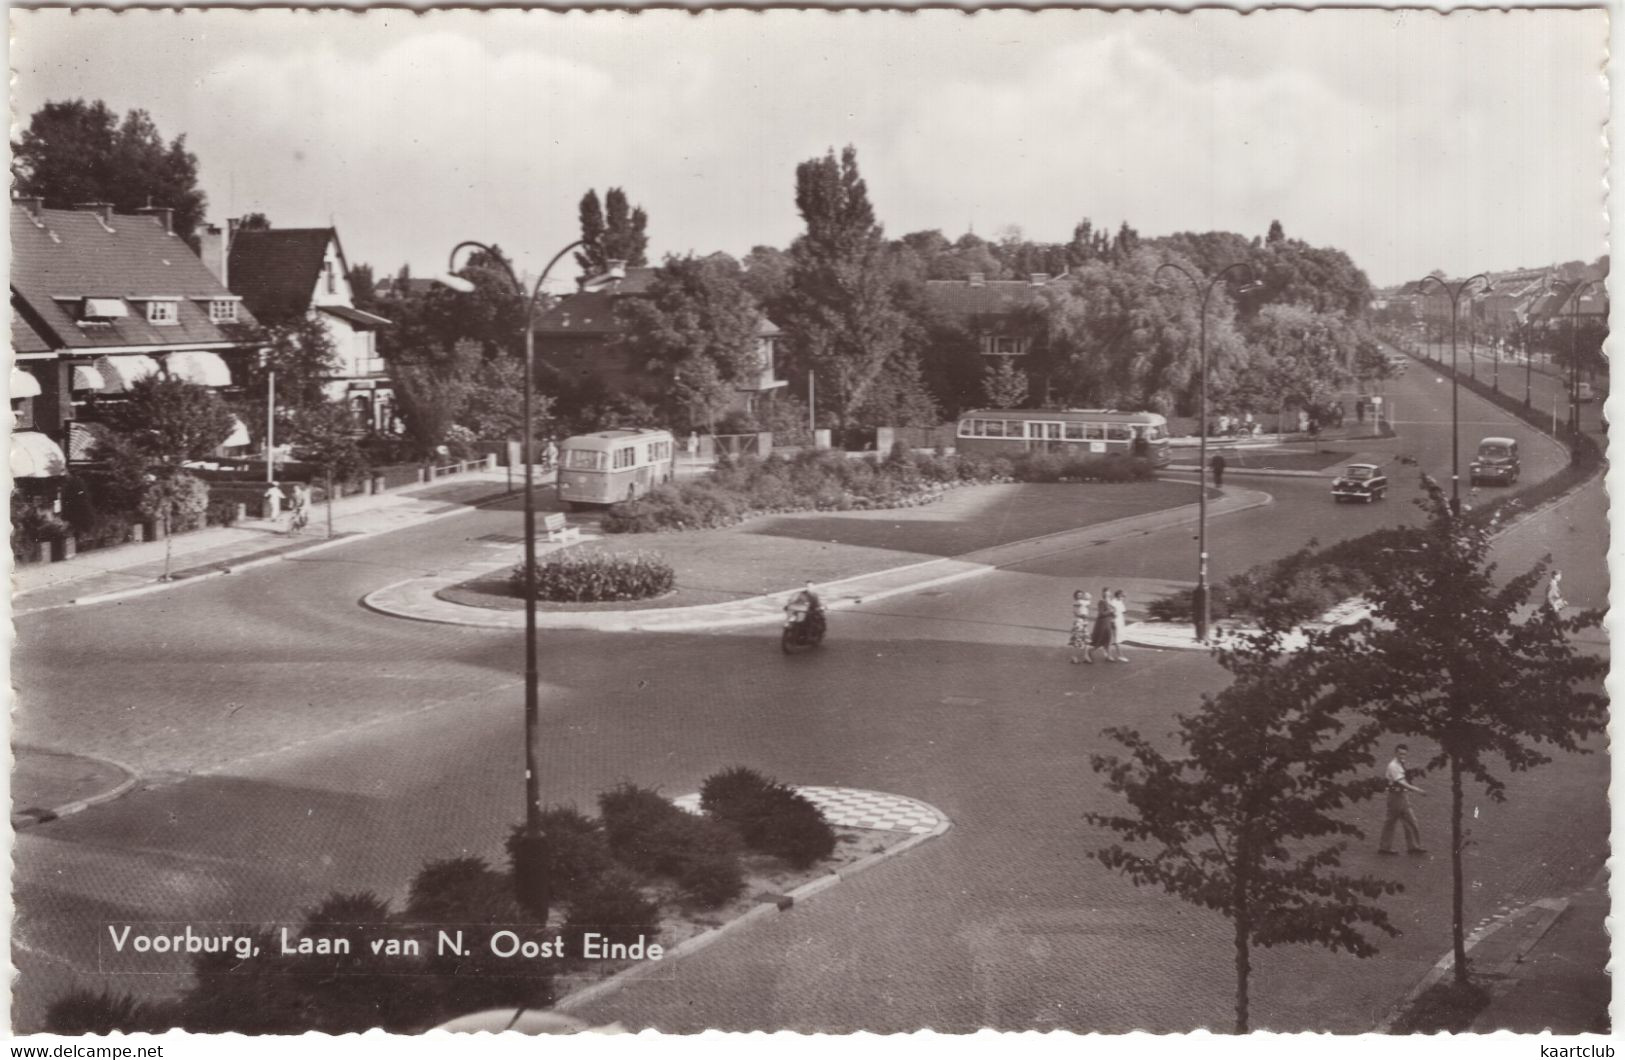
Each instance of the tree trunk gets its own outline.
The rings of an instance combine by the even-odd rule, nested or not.
[[[1238,879],[1235,902],[1235,937],[1236,1001],[1236,1034],[1245,1034],[1249,1032],[1250,927],[1250,919],[1245,892],[1245,884]]]
[[[1454,977],[1457,984],[1465,985],[1469,982],[1464,927],[1463,844],[1462,824],[1463,818],[1463,797],[1461,767],[1457,759],[1452,757],[1450,761],[1451,773],[1451,829],[1453,945],[1454,959]]]
[[[165,555],[165,565],[162,580],[166,581],[170,580],[171,574],[173,538],[172,528],[168,511],[166,510],[161,517],[164,529],[166,550]]]

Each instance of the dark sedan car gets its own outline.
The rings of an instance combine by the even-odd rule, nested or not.
[[[1349,464],[1333,482],[1331,491],[1335,502],[1341,503],[1345,499],[1363,500],[1368,503],[1385,498],[1388,487],[1388,481],[1380,466],[1372,464]]]

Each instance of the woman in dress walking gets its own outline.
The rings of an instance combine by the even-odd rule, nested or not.
[[[1122,643],[1126,635],[1126,617],[1127,607],[1125,593],[1120,588],[1109,594],[1109,604],[1112,617],[1111,644],[1108,655],[1113,661],[1125,663],[1129,661],[1123,651]]]
[[[1093,663],[1092,650],[1089,645],[1090,624],[1092,600],[1090,595],[1087,591],[1079,589],[1074,592],[1072,604],[1072,621],[1068,645],[1071,650],[1070,660],[1072,664],[1085,663]],[[1083,654],[1080,660],[1080,650]]]
[[[1102,597],[1097,608],[1090,636],[1088,657],[1092,663],[1094,649],[1100,649],[1106,652],[1106,657],[1111,660],[1112,638],[1112,614],[1109,602],[1109,591],[1103,590]]]

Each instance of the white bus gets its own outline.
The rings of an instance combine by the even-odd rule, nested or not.
[[[672,479],[673,471],[673,437],[668,431],[647,429],[614,429],[569,438],[562,444],[557,475],[557,492],[560,500],[575,505],[602,505],[633,499]]]

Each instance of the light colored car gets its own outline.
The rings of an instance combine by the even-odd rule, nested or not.
[[[1577,382],[1577,400],[1580,402],[1589,402],[1595,400],[1595,394],[1593,386],[1589,382],[1583,381]]]

